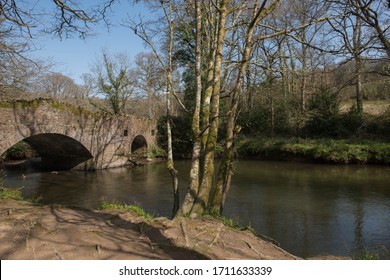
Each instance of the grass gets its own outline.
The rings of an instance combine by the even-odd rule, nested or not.
[[[365,100],[363,104],[364,113],[370,114],[376,116],[382,114],[389,108],[390,104],[390,100]],[[356,102],[356,101],[352,99],[350,100],[342,101],[341,104],[341,112],[347,112]]]
[[[105,200],[103,200],[100,205],[99,209],[103,210],[108,209],[125,210],[129,210],[135,213],[137,216],[142,217],[147,220],[151,220],[154,218],[153,215],[150,214],[145,212],[140,206],[136,205],[129,205],[125,203],[110,202]]]
[[[375,252],[365,251],[359,255],[354,257],[353,259],[358,260],[379,260],[380,258],[380,257],[379,253]]]
[[[8,188],[4,187],[0,187],[0,199],[8,199],[23,200],[23,197],[21,191],[18,189]]]
[[[231,218],[228,218],[222,215],[215,213],[207,211],[203,212],[202,216],[210,216],[220,221],[227,227],[234,229],[243,230],[247,230],[251,231],[254,235],[258,235],[257,234],[254,228],[250,225],[246,226],[246,227],[241,225],[241,224]]]
[[[24,199],[27,201],[34,204],[39,204],[43,197],[41,196],[43,195],[40,195],[38,196],[34,195],[30,198]]]
[[[289,160],[304,159],[316,162],[335,163],[351,163],[362,164],[366,163],[385,164],[390,164],[390,143],[372,141],[368,140],[345,140],[323,139],[302,139],[298,138],[288,139],[280,139],[262,138],[260,139],[245,139],[240,141],[237,146],[237,150],[239,157],[252,157],[268,159],[283,160]]]

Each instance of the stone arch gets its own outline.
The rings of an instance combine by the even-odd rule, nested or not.
[[[41,168],[47,170],[66,170],[71,169],[93,157],[91,153],[82,143],[71,137],[57,133],[41,133],[22,139],[39,153],[41,157]]]
[[[133,140],[131,146],[131,152],[132,156],[145,158],[146,156],[147,158],[147,152],[148,146],[147,141],[145,137],[141,135],[137,135]]]

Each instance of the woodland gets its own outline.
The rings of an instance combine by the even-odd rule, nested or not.
[[[158,120],[159,126],[158,145],[151,153],[165,157],[172,180],[175,202],[172,215],[197,216],[207,212],[218,215],[222,213],[233,175],[235,159],[240,156],[262,158],[309,158],[314,161],[353,163],[390,163],[389,141],[390,137],[390,2],[383,0],[262,0],[152,1],[130,1],[145,6],[154,18],[123,18],[123,24],[143,41],[148,50],[131,59],[124,53],[111,53],[109,49],[102,50],[100,57],[82,78],[83,84],[78,84],[64,74],[53,72],[50,61],[33,59],[31,39],[44,34],[50,34],[64,39],[78,36],[86,40],[96,25],[109,25],[112,9],[119,1],[98,1],[98,5],[78,1],[50,1],[50,8],[43,11],[24,1],[0,0],[0,96],[2,100],[50,98],[113,116],[131,114]],[[174,160],[179,157],[191,159],[188,190],[183,201],[179,201],[177,173]],[[47,20],[47,24],[42,25],[41,17]]]

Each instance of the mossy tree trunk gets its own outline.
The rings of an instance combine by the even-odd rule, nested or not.
[[[172,120],[171,105],[171,101],[173,89],[172,75],[173,71],[172,62],[172,57],[174,32],[173,9],[172,2],[168,1],[166,7],[164,2],[160,2],[163,7],[165,17],[168,24],[169,29],[168,46],[168,53],[167,58],[168,62],[166,66],[166,74],[167,94],[166,98],[167,118],[167,147],[168,145],[167,154],[167,168],[171,174],[172,180],[173,195],[174,201],[172,212],[172,217],[174,217],[178,211],[180,206],[179,189],[179,184],[178,180],[177,171],[174,164],[172,144],[172,137],[171,126]]]
[[[201,152],[201,133],[200,120],[202,92],[202,71],[201,67],[202,59],[202,39],[201,41],[202,25],[201,0],[196,0],[195,3],[196,27],[196,35],[195,58],[196,89],[195,106],[192,122],[192,130],[194,141],[192,153],[192,157],[190,173],[189,180],[189,187],[182,205],[180,209],[180,214],[186,213],[187,215],[191,210],[192,206],[194,202],[199,189],[200,158]]]
[[[241,128],[235,125],[238,115],[238,104],[244,79],[250,59],[253,45],[253,36],[255,29],[259,22],[276,8],[280,1],[281,0],[275,0],[267,7],[265,6],[266,2],[265,0],[261,5],[254,5],[252,18],[246,30],[245,37],[244,52],[243,50],[242,59],[240,63],[235,85],[230,97],[230,104],[227,116],[227,121],[226,140],[224,149],[224,153],[218,173],[215,189],[210,200],[211,201],[209,209],[212,212],[219,215],[222,214],[227,195],[231,185],[231,181],[234,169],[234,145],[235,139]]]
[[[212,190],[215,164],[214,160],[219,126],[219,109],[221,89],[221,77],[223,54],[224,41],[226,36],[226,22],[229,12],[228,8],[229,0],[221,0],[217,11],[219,19],[218,22],[218,31],[217,36],[215,61],[213,69],[214,74],[213,81],[213,85],[210,103],[210,122],[207,135],[207,141],[205,146],[204,155],[203,168],[200,173],[198,178],[200,181],[199,190],[191,210],[189,214],[196,216],[207,210],[210,196]]]

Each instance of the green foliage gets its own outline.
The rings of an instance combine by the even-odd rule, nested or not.
[[[190,117],[186,115],[182,116],[177,116],[172,118],[172,123],[171,127],[172,131],[172,139],[173,153],[175,158],[189,158],[191,154],[193,142],[192,139],[192,133]],[[158,146],[167,151],[167,120],[165,116],[158,121],[157,128],[157,140]]]
[[[153,215],[150,214],[145,212],[140,206],[136,205],[129,205],[125,203],[124,204],[115,202],[111,202],[104,200],[103,200],[100,205],[99,209],[103,210],[108,209],[125,210],[129,210],[135,213],[137,216],[142,217],[147,220],[151,220],[154,218]]]
[[[311,99],[309,101],[308,108],[310,117],[306,125],[305,130],[309,136],[323,137],[336,137],[340,136],[340,127],[341,125],[339,116],[340,104],[336,93],[325,87],[321,87],[316,93],[312,95]]]
[[[268,136],[271,130],[270,125],[269,111],[263,104],[259,104],[251,110],[246,110],[248,111],[243,112],[239,115],[238,122],[243,128],[242,133],[246,135],[258,135],[266,133]]]
[[[205,216],[210,216],[222,222],[225,226],[236,229],[240,229],[242,228],[240,224],[232,219],[221,215],[219,213],[207,211],[202,212],[202,216],[207,217]]]
[[[380,258],[380,257],[379,253],[375,252],[365,251],[363,252],[357,256],[354,257],[355,260],[379,260]]]
[[[340,115],[340,121],[342,130],[341,133],[343,137],[347,136],[351,136],[357,134],[364,124],[364,120],[363,115],[357,108],[355,103],[347,113]]]
[[[18,189],[4,188],[6,187],[1,186],[0,189],[0,199],[8,199],[23,200],[23,197],[21,191]]]
[[[132,87],[133,82],[130,77],[130,66],[127,57],[123,54],[118,54],[114,57],[110,56],[107,52],[103,51],[101,63],[95,66],[97,88],[100,94],[104,96],[109,106],[109,110],[106,112],[116,115],[120,115],[125,113],[126,105],[127,101],[132,93],[133,92]]]
[[[42,199],[43,198],[42,195],[34,195],[30,198],[26,199],[25,200],[31,203],[37,204],[40,203],[40,202]]]
[[[371,163],[390,164],[390,143],[386,143],[371,141],[354,141],[326,139],[305,140],[297,138],[289,139],[271,139],[264,138],[260,139],[245,139],[240,141],[237,145],[237,152],[240,157],[250,157],[271,159],[280,160],[290,160],[303,159],[317,162],[336,163]]]
[[[339,113],[340,103],[338,99],[337,93],[333,92],[329,88],[321,86],[311,97],[309,101],[308,108],[311,111],[316,115],[319,115],[326,118],[331,118]]]
[[[366,117],[366,125],[365,129],[368,134],[370,135],[374,135],[379,138],[383,138],[389,140],[390,140],[390,105],[386,110],[386,111],[381,114],[380,115],[375,117],[373,116]]]
[[[20,160],[35,157],[37,154],[35,150],[31,148],[31,146],[26,143],[27,142],[21,141],[16,144],[8,149],[5,154],[6,160]]]
[[[158,146],[154,145],[156,146],[153,146],[148,149],[147,156],[149,158],[166,158],[167,155],[165,150],[164,150]]]
[[[248,136],[253,135],[271,136],[272,134],[279,135],[287,135],[291,129],[289,123],[289,118],[290,108],[287,106],[290,104],[284,101],[282,92],[277,88],[266,87],[265,93],[260,92],[259,94],[263,94],[266,96],[257,100],[256,100],[252,107],[242,111],[239,116],[237,123],[242,127],[241,133]]]
[[[206,211],[202,213],[202,216],[205,217],[210,216],[220,221],[227,227],[234,229],[243,230],[247,230],[251,231],[254,235],[258,235],[257,234],[254,228],[249,224],[248,226],[244,227],[238,222],[231,218],[228,218],[215,212]]]

